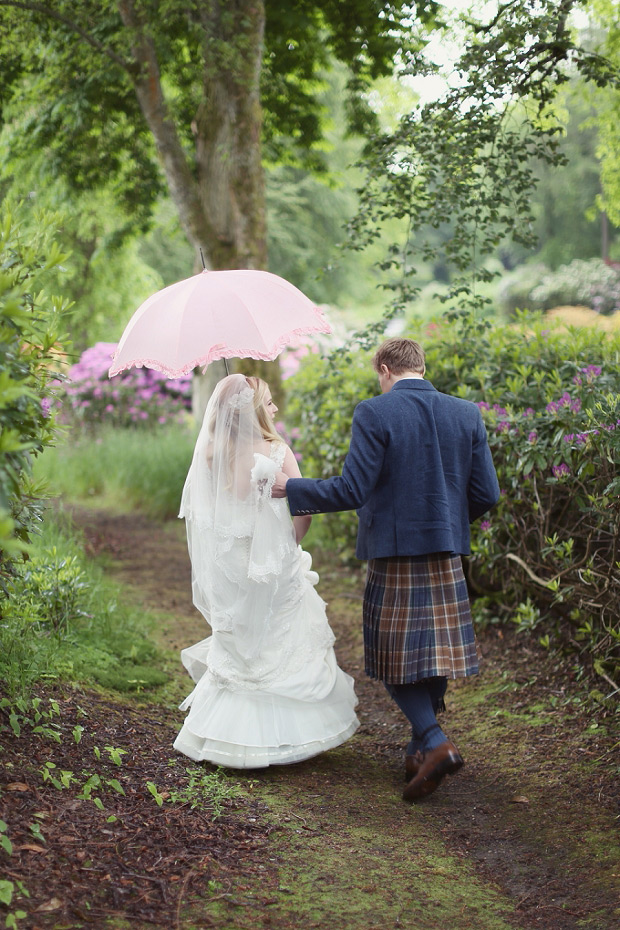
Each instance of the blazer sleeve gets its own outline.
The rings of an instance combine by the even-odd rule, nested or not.
[[[476,431],[474,435],[472,451],[472,464],[469,483],[467,491],[470,523],[481,516],[498,502],[500,495],[500,489],[488,442],[485,426],[479,411]]]
[[[363,506],[378,483],[384,460],[386,444],[386,435],[377,413],[370,402],[362,401],[356,408],[353,416],[350,446],[343,467],[342,475],[324,479],[289,479],[286,485],[290,511],[293,515],[323,513],[356,509]]]

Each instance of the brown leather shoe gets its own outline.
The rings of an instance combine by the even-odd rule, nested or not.
[[[403,793],[403,798],[408,801],[420,800],[434,792],[445,775],[454,774],[463,766],[463,759],[454,745],[450,741],[446,741],[439,746],[425,753],[414,777],[410,780]]]
[[[424,757],[421,751],[418,750],[413,754],[406,755],[405,762],[405,780],[409,782],[411,780],[417,775],[419,768],[423,761]]]

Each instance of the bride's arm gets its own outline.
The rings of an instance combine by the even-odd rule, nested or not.
[[[289,478],[298,478],[302,476],[297,462],[291,449],[287,447],[282,470]],[[297,542],[299,544],[306,534],[310,526],[312,518],[307,514],[302,516],[295,516],[292,518]]]

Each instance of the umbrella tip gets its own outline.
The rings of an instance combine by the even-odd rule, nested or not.
[[[203,251],[201,247],[199,248],[201,260],[202,262],[203,270],[206,270],[206,266]]]

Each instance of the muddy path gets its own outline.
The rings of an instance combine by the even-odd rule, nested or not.
[[[365,930],[405,927],[498,930],[521,928],[611,930],[620,926],[620,859],[618,843],[618,736],[608,719],[586,717],[574,701],[570,673],[539,648],[518,642],[510,631],[493,628],[481,635],[482,675],[449,688],[444,726],[467,760],[464,769],[422,804],[411,806],[402,801],[404,745],[408,736],[404,720],[379,684],[364,677],[361,629],[362,575],[323,570],[318,591],[326,599],[340,664],[356,679],[361,729],[346,745],[305,763],[234,775],[252,797],[252,822],[266,828],[259,858],[247,859],[239,848],[237,862],[200,902],[187,899],[175,925],[184,928],[320,927]],[[162,617],[157,636],[161,645],[174,651],[207,635],[204,622],[191,605],[189,568],[182,523],[159,525],[143,517],[74,509],[74,520],[84,533],[89,552],[104,557],[110,575],[125,586],[126,596]],[[166,710],[171,739],[183,716],[170,703]],[[178,662],[179,692],[191,690]],[[229,839],[234,853],[234,830]]]

